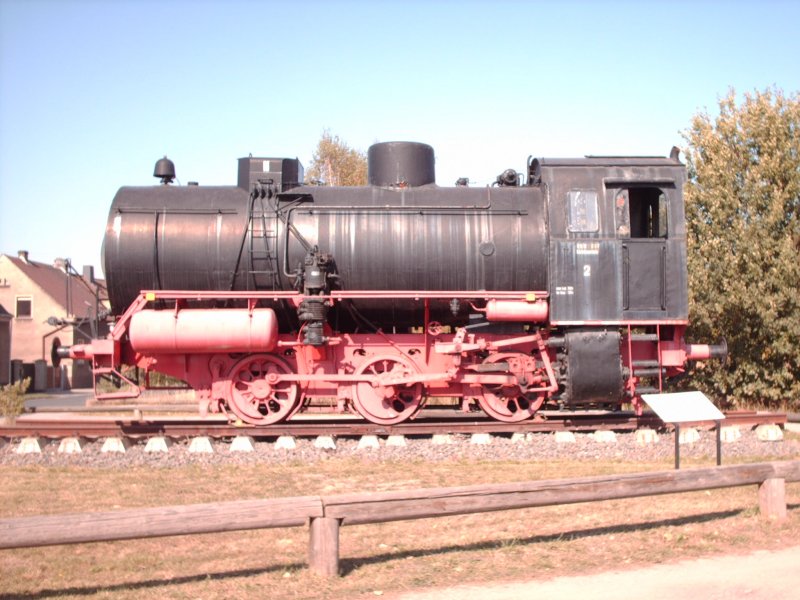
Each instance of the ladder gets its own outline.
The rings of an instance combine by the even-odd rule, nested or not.
[[[641,394],[657,394],[663,391],[664,378],[665,370],[660,360],[661,354],[660,325],[656,325],[656,333],[634,333],[632,326],[628,324],[627,331],[627,337],[629,368],[626,380],[626,392],[633,402],[635,411],[640,415],[642,409]],[[655,343],[656,359],[634,359],[633,342],[646,342]]]
[[[278,266],[278,218],[276,208],[272,206],[268,198],[255,197],[252,202],[248,223],[249,251],[249,259],[247,284],[249,289],[260,290],[276,290],[280,289]]]

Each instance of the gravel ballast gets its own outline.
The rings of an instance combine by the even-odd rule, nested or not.
[[[274,438],[256,439],[253,452],[231,452],[231,440],[211,440],[212,453],[189,452],[190,439],[175,440],[167,452],[145,452],[145,440],[134,441],[125,453],[101,452],[104,439],[87,442],[80,453],[67,454],[58,452],[59,440],[44,441],[41,453],[17,454],[19,440],[11,441],[0,448],[0,465],[30,466],[117,468],[144,466],[156,468],[172,468],[188,465],[234,465],[310,463],[321,461],[343,459],[369,461],[518,461],[577,460],[627,462],[655,462],[672,460],[674,456],[674,438],[672,432],[660,433],[656,442],[641,445],[635,433],[617,433],[615,442],[597,441],[592,434],[575,433],[575,442],[557,442],[555,434],[528,434],[523,441],[512,441],[510,436],[492,435],[488,444],[473,444],[470,435],[452,434],[450,444],[433,444],[430,436],[406,438],[406,446],[387,445],[385,437],[379,437],[379,447],[359,448],[359,438],[337,438],[335,449],[315,448],[314,438],[296,438],[296,449],[277,449]],[[800,441],[791,438],[774,441],[760,441],[754,430],[743,428],[739,440],[722,444],[722,461],[746,458],[763,460],[795,458],[800,456]],[[714,431],[700,430],[698,441],[680,446],[681,459],[714,464],[716,457],[716,435]]]

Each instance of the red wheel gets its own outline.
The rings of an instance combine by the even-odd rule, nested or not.
[[[363,417],[374,423],[388,425],[402,422],[415,414],[421,405],[422,393],[422,383],[415,383],[410,385],[398,384],[394,382],[409,375],[415,375],[417,371],[411,361],[401,356],[369,358],[358,369],[356,374],[371,376],[372,380],[357,383],[353,400],[356,408]]]
[[[230,383],[228,403],[232,412],[244,422],[259,425],[273,424],[288,418],[298,405],[299,397],[297,383],[280,380],[280,376],[291,372],[289,367],[279,358],[269,355],[251,355],[233,365],[229,374]]]
[[[525,393],[519,382],[523,382],[523,386],[534,380],[536,374],[535,367],[535,362],[532,357],[522,354],[493,354],[483,362],[488,363],[495,363],[508,362],[507,373],[514,375],[519,383],[512,385],[484,385],[483,395],[477,399],[481,407],[488,415],[498,420],[506,422],[519,422],[533,417],[545,401],[545,392]]]

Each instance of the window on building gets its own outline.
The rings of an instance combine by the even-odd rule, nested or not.
[[[16,297],[16,310],[15,314],[16,318],[32,318],[32,297]]]

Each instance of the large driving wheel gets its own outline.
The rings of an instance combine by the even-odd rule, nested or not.
[[[422,383],[416,383],[408,385],[394,383],[400,378],[417,373],[411,361],[401,356],[371,357],[358,368],[357,375],[370,375],[372,380],[359,382],[356,386],[353,402],[358,412],[368,420],[374,423],[387,425],[399,423],[413,416],[420,407],[422,398]]]
[[[265,425],[280,422],[292,414],[298,405],[299,398],[298,385],[293,382],[279,380],[280,376],[291,372],[290,368],[279,358],[269,355],[250,355],[239,361],[232,367],[229,375],[230,383],[228,398],[229,407],[235,415],[245,422],[257,425]]]
[[[511,385],[483,385],[483,395],[478,398],[481,408],[489,415],[498,420],[506,422],[519,422],[533,417],[545,401],[545,392],[529,393],[524,388],[536,379],[535,363],[532,358],[523,354],[503,353],[489,356],[484,362],[490,364],[505,363],[509,366],[503,371],[514,375],[518,383]]]

